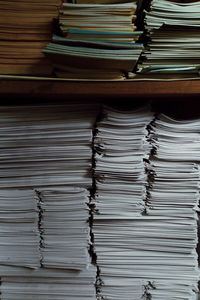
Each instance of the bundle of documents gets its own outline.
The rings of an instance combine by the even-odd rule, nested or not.
[[[103,283],[100,287],[102,297],[106,299],[126,300],[133,299],[141,299],[143,294],[143,289],[139,274],[135,272],[138,252],[137,249],[137,233],[135,227],[138,219],[142,219],[145,212],[146,186],[147,176],[145,172],[145,164],[144,159],[149,157],[150,147],[147,141],[147,127],[152,119],[152,113],[145,109],[127,112],[111,110],[106,108],[103,114],[104,118],[98,123],[95,141],[95,146],[97,153],[95,157],[96,161],[96,167],[95,172],[97,189],[95,199],[95,207],[97,212],[94,216],[94,223],[93,228],[95,249],[97,256],[97,263],[100,270],[100,276]]]
[[[177,121],[163,115],[161,115],[155,122],[153,126],[154,133],[153,142],[157,152],[151,162],[154,172],[154,179],[150,193],[150,199],[146,224],[146,228],[142,226],[146,231],[145,240],[141,246],[147,249],[145,257],[147,261],[145,276],[153,279],[153,287],[151,290],[152,299],[170,300],[171,299],[196,299],[197,283],[199,276],[196,248],[197,244],[197,214],[199,198],[199,185],[200,175],[199,162],[200,158],[198,149],[200,145],[199,136],[200,120],[182,121]]]
[[[72,4],[64,2],[60,10],[59,19],[60,28],[63,34],[67,37],[72,39],[85,40],[91,40],[89,39],[100,41],[100,40],[114,42],[119,42],[134,41],[139,37],[139,33],[135,32],[136,28],[133,22],[134,22],[136,18],[136,14],[137,4],[135,0],[131,3],[113,4]]]
[[[52,62],[57,76],[74,79],[103,79],[120,80],[125,79],[125,74],[132,72],[144,46],[137,41],[142,32],[136,31],[136,27],[134,23],[136,16],[137,5],[136,1],[129,3],[105,4],[73,4],[64,2],[59,13],[59,26],[62,36],[53,35],[53,41],[47,45],[43,52]]]
[[[0,290],[2,299],[13,300],[27,300],[36,299],[41,300],[88,299],[95,300],[95,291],[96,269],[91,263],[91,258],[89,254],[90,239],[89,214],[87,206],[89,202],[89,195],[87,190],[83,188],[73,187],[68,187],[59,189],[49,188],[31,190],[27,189],[0,190],[1,224],[0,240],[1,244],[0,270],[1,280]]]
[[[38,209],[38,202],[36,198],[33,190],[17,190],[0,190],[0,265],[7,265],[27,267],[32,268],[36,268],[40,267],[40,253],[39,249],[40,239],[40,235],[38,227],[39,218]]]
[[[137,300],[141,299],[164,300],[197,300],[197,285],[199,277],[197,252],[197,217],[199,197],[200,165],[200,119],[194,120],[177,121],[164,115],[154,116],[148,107],[143,107],[133,111],[129,110],[120,111],[106,106],[100,117],[98,105],[75,103],[66,105],[24,106],[2,107],[0,114],[1,134],[0,153],[1,159],[0,172],[0,292],[2,300],[99,300],[103,299],[118,300]],[[91,176],[91,166],[95,167]],[[93,197],[89,190],[95,192]],[[95,126],[97,114],[98,120]]]
[[[88,252],[90,239],[90,232],[88,220],[89,218],[89,213],[87,204],[89,203],[89,194],[84,189],[78,188],[73,188],[66,188],[57,190],[53,189],[43,190],[38,191],[41,202],[41,219],[42,241],[42,265],[47,268],[68,269],[76,269],[80,270],[86,268],[90,261]]]
[[[92,265],[87,269],[80,271],[71,270],[49,269],[41,269],[34,271],[27,269],[18,268],[4,266],[0,268],[1,280],[1,287],[0,287],[2,299],[11,300],[33,300],[31,299],[43,300],[96,300],[95,283],[96,270]]]
[[[150,7],[150,11],[146,13],[146,27],[149,32],[150,39],[144,54],[145,60],[139,67],[138,73],[151,78],[175,78],[187,77],[189,78],[194,77],[198,79],[200,67],[200,59],[199,55],[200,47],[200,27],[199,23],[200,7],[200,2],[196,1],[184,3],[180,1],[160,0],[153,0]]]
[[[52,19],[57,17],[60,0],[47,0],[41,1],[37,0],[27,1],[22,0],[10,1],[0,0],[0,74],[35,75],[50,75],[52,72],[52,67],[42,52],[42,50],[51,39],[52,25]]]
[[[91,241],[90,214],[88,206],[89,202],[89,193],[84,187],[92,188],[92,177],[90,171],[92,163],[92,132],[99,106],[85,103],[79,104],[75,100],[73,104],[58,105],[32,106],[16,106],[2,107],[0,114],[1,132],[0,154],[1,158],[0,203],[1,212],[0,217],[1,226],[0,233],[0,272],[1,282],[0,291],[2,299],[13,300],[30,300],[34,299],[43,300],[95,300],[96,267],[91,263],[93,258],[90,253]]]
[[[72,3],[83,4],[110,4],[123,3],[134,2],[131,0],[73,0]],[[144,0],[138,0],[137,3],[137,4],[142,2]]]
[[[63,105],[27,106],[18,106],[2,107],[0,114],[0,131],[1,135],[0,152],[1,165],[0,166],[0,188],[25,187],[32,187],[64,185],[73,185],[89,187],[92,185],[91,170],[92,149],[91,145],[92,141],[92,131],[96,116],[97,109],[96,105],[84,103],[77,105],[75,101],[74,104]]]
[[[75,78],[80,79],[100,79],[121,80],[125,79],[125,72],[131,72],[141,52],[141,49],[110,49],[103,49],[84,47],[76,47],[72,46],[49,43],[45,49],[44,52],[53,63],[56,70],[56,74],[60,77],[71,79]]]
[[[101,284],[98,291],[102,297],[119,300],[124,299],[140,299],[165,300],[180,299],[189,300],[196,300],[197,284],[199,276],[196,250],[197,242],[197,214],[199,195],[199,182],[200,178],[199,165],[199,148],[200,144],[198,134],[200,126],[200,120],[178,122],[162,116],[154,121],[150,112],[134,112],[130,113],[107,110],[104,113],[104,119],[97,125],[97,135],[95,140],[96,152],[96,184],[97,188],[95,200],[96,211],[93,228],[95,248],[97,255],[97,262],[100,272]],[[156,150],[156,154],[150,153],[150,149]],[[177,143],[182,146],[177,148]]]

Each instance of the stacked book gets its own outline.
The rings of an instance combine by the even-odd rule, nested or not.
[[[27,1],[22,0],[12,1],[0,0],[0,74],[23,75],[50,75],[52,72],[52,67],[42,52],[42,50],[51,39],[52,25],[52,19],[56,17],[60,0],[45,0],[41,1],[37,0]]]
[[[159,0],[152,0],[150,6],[150,11],[146,12],[145,23],[146,21],[146,28],[149,33],[149,43],[148,41],[147,49],[144,54],[144,60],[138,69],[138,73],[146,77],[155,78],[194,78],[198,78],[200,67],[200,59],[199,55],[200,47],[200,37],[199,39],[200,31],[199,19],[200,11],[200,1],[189,1],[185,2],[181,1]]]
[[[149,286],[149,292],[154,300],[189,299],[196,299],[198,276],[199,278],[196,248],[197,244],[197,214],[199,198],[199,183],[200,179],[199,160],[200,160],[199,149],[200,144],[199,137],[200,120],[182,121],[177,121],[163,115],[161,115],[155,122],[153,126],[154,134],[153,143],[156,149],[156,153],[151,163],[154,171],[154,180],[150,193],[150,199],[148,213],[145,224],[141,224],[145,239],[142,246],[146,253],[144,257],[141,257],[142,262],[145,266],[145,271],[144,275],[151,280],[152,286]]]
[[[71,4],[64,1],[59,12],[59,24],[60,36],[54,35],[52,42],[47,45],[43,52],[52,62],[57,76],[74,79],[108,79],[119,80],[124,79],[127,74],[132,72],[140,55],[143,48],[142,44],[137,42],[142,32],[137,30],[135,23],[137,7],[137,2],[128,3],[106,4]]]
[[[0,187],[3,188],[52,186],[59,185],[74,185],[88,187],[92,185],[91,171],[92,143],[92,131],[96,116],[97,106],[85,103],[77,105],[75,101],[75,104],[61,105],[37,106],[18,106],[2,107],[0,114],[0,132],[1,136],[0,151],[0,157],[1,161],[0,170]]]
[[[152,113],[145,109],[127,112],[113,110],[105,108],[103,119],[98,123],[95,141],[96,157],[96,166],[95,170],[96,184],[95,206],[94,223],[93,227],[95,251],[97,255],[97,262],[100,272],[100,280],[102,284],[100,287],[100,294],[104,299],[127,300],[132,299],[136,300],[141,299],[144,293],[140,275],[136,270],[137,269],[139,249],[137,236],[139,231],[138,226],[145,217],[146,205],[146,189],[147,175],[145,171],[145,161],[149,156],[150,145],[147,141],[148,132],[147,127],[152,119]],[[141,235],[144,227],[140,227]]]
[[[15,202],[15,207],[5,207],[7,212],[1,225],[1,254],[5,259],[0,261],[0,266],[1,283],[0,290],[2,299],[13,300],[30,300],[34,299],[43,300],[63,300],[67,299],[72,300],[95,300],[95,291],[96,269],[91,263],[91,259],[89,253],[90,240],[89,213],[87,206],[89,202],[88,192],[85,188],[71,187],[58,189],[59,188],[39,189],[34,191],[28,189],[20,190],[16,189],[10,191],[0,190],[0,199],[1,207],[5,206],[6,201],[10,204]],[[26,208],[33,211],[35,219],[27,216]],[[39,221],[35,222],[37,214]],[[12,212],[13,219],[9,216]],[[18,203],[18,210],[16,208]]]

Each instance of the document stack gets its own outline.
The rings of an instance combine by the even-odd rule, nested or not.
[[[91,188],[92,184],[91,168],[92,162],[92,133],[98,109],[96,105],[84,103],[79,104],[75,100],[74,104],[36,106],[18,106],[2,107],[0,114],[1,132],[0,154],[1,158],[0,203],[1,212],[0,217],[0,247],[1,251],[0,260],[0,272],[1,282],[0,291],[2,299],[11,300],[96,300],[95,286],[96,278],[96,267],[92,264],[90,219],[89,204],[90,200],[87,188]]]
[[[90,241],[89,214],[87,207],[89,201],[88,192],[83,188],[68,187],[60,189],[44,189],[35,191],[35,197],[32,190],[14,190],[8,194],[11,199],[11,201],[21,203],[19,197],[15,197],[20,193],[27,196],[27,203],[35,204],[35,199],[39,198],[38,204],[40,222],[35,223],[35,230],[32,225],[32,234],[39,231],[39,235],[40,243],[31,244],[31,231],[30,226],[34,223],[30,221],[19,229],[20,222],[14,230],[8,223],[9,232],[14,234],[16,231],[19,236],[18,243],[22,250],[21,259],[25,253],[24,262],[24,267],[21,263],[17,268],[18,261],[17,250],[13,249],[12,261],[4,262],[0,267],[1,281],[0,291],[2,299],[13,300],[30,300],[34,299],[43,300],[63,300],[67,299],[72,300],[95,300],[95,291],[96,269],[92,265],[88,250]],[[39,266],[35,262],[35,250],[36,246],[40,253]],[[10,247],[2,249],[1,255],[9,256]],[[23,240],[26,232],[29,232],[29,238],[23,245]],[[5,192],[1,192],[1,201]],[[3,236],[1,236],[2,245],[4,241]],[[19,213],[12,213],[17,217]],[[28,258],[29,265],[25,264]]]
[[[85,103],[81,105],[79,102],[79,105],[75,104],[63,105],[35,106],[21,106],[2,107],[0,114],[0,131],[1,135],[0,152],[1,165],[0,166],[0,188],[33,187],[65,185],[74,185],[87,187],[91,187],[92,183],[91,173],[92,141],[92,131],[96,116],[96,112],[97,106]]]
[[[86,268],[90,261],[88,253],[88,248],[90,240],[90,234],[89,225],[87,222],[89,218],[88,206],[89,202],[89,193],[87,194],[86,190],[79,188],[58,189],[38,190],[41,205],[41,214],[42,248],[43,266],[47,268],[68,269],[75,269],[80,270]]]
[[[41,269],[34,271],[23,269],[18,270],[5,267],[1,268],[1,273],[8,274],[1,277],[1,295],[2,299],[11,300],[33,300],[31,299],[43,300],[96,300],[94,284],[94,281],[96,273],[94,268],[91,265],[89,268],[84,270],[80,272],[72,270]],[[14,273],[17,276],[13,276]]]
[[[0,114],[1,133],[0,154],[1,160],[0,171],[0,292],[2,300],[131,300],[197,300],[199,274],[197,252],[197,230],[200,172],[200,119],[178,121],[163,115],[154,116],[147,106],[133,111],[117,110],[105,106],[100,117],[98,106],[86,103],[75,103],[66,105],[26,106],[2,107]],[[98,121],[95,126],[95,119],[98,114]],[[90,171],[92,165],[94,170]]]
[[[197,214],[199,198],[199,183],[200,179],[199,164],[200,159],[199,150],[200,145],[199,136],[200,120],[184,121],[176,121],[165,116],[161,115],[155,122],[153,126],[154,132],[153,144],[156,148],[156,153],[151,162],[155,173],[154,180],[150,194],[150,205],[147,213],[146,222],[140,225],[142,229],[145,233],[143,246],[146,254],[143,257],[142,262],[145,266],[145,275],[151,283],[149,290],[153,300],[190,299],[196,299],[198,275],[198,268],[196,248],[197,244]]]
[[[38,202],[35,197],[35,194],[33,190],[0,190],[0,265],[4,265],[17,266],[29,268],[40,268],[40,253],[39,249],[40,239],[40,235],[38,227],[39,218],[38,209]]]
[[[64,1],[59,13],[59,27],[61,32],[61,36],[53,36],[53,41],[47,45],[43,52],[52,62],[57,76],[73,79],[100,79],[104,80],[108,79],[119,80],[125,79],[125,75],[132,72],[140,55],[143,48],[143,44],[137,43],[138,39],[142,32],[136,30],[135,22],[136,18],[137,4],[136,0],[130,3],[104,4],[71,4]]]
[[[52,25],[52,19],[57,17],[57,8],[60,4],[60,0],[51,0],[37,1],[39,0],[26,1],[22,0],[12,1],[1,0],[0,3],[0,68],[0,74],[21,75],[50,75],[52,72],[52,67],[42,52],[42,50],[51,39]]]
[[[103,299],[128,300],[132,299],[137,300],[142,298],[144,291],[137,268],[138,262],[140,267],[142,263],[137,261],[140,254],[139,243],[138,235],[144,235],[143,227],[137,228],[145,217],[145,210],[147,174],[145,172],[145,164],[144,160],[149,158],[150,145],[146,142],[148,133],[147,128],[152,119],[152,114],[147,109],[129,112],[118,111],[106,108],[104,112],[104,118],[98,123],[95,141],[96,155],[96,166],[95,173],[97,190],[95,198],[96,214],[94,214],[94,223],[93,227],[95,251],[97,255],[97,262],[100,272],[100,278],[103,283],[100,287],[100,293]]]
[[[72,0],[72,3],[83,4],[110,4],[123,3],[134,2],[131,0]],[[140,5],[141,4],[143,0],[137,0],[137,5]]]
[[[199,276],[196,250],[197,242],[197,215],[199,196],[199,182],[200,178],[199,165],[199,148],[200,144],[198,134],[200,126],[200,120],[179,122],[162,116],[155,120],[149,112],[134,112],[130,113],[113,111],[106,109],[103,120],[99,122],[95,141],[96,151],[96,184],[97,188],[95,200],[96,211],[93,228],[95,248],[101,285],[99,289],[100,295],[106,299],[134,299],[170,300],[175,299],[196,300],[197,284]],[[181,148],[176,146],[181,144]]]
[[[183,3],[183,1],[157,0],[152,0],[150,7],[150,11],[146,13],[146,28],[149,32],[150,38],[147,48],[144,54],[145,60],[139,67],[138,73],[151,78],[169,78],[173,79],[184,78],[198,78],[200,67],[200,59],[199,55],[200,47],[200,27],[199,23],[200,7],[200,1],[188,1]]]

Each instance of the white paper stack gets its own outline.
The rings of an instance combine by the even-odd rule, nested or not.
[[[187,2],[164,0],[152,0],[150,7],[150,11],[146,13],[146,27],[149,32],[150,38],[147,48],[144,54],[146,59],[139,67],[139,73],[143,74],[150,77],[170,78],[193,77],[198,77],[200,68],[199,49],[200,51],[200,26],[199,22],[200,8],[200,1],[187,1]]]
[[[135,270],[137,247],[137,243],[135,234],[135,222],[142,217],[145,210],[145,205],[146,191],[145,184],[147,180],[147,176],[145,173],[145,167],[144,158],[148,158],[149,152],[149,145],[147,142],[147,137],[148,133],[147,128],[152,119],[152,114],[147,110],[142,110],[128,112],[118,111],[106,108],[104,112],[104,118],[99,123],[97,127],[97,134],[95,139],[96,155],[96,166],[95,173],[97,190],[95,200],[96,209],[97,213],[94,216],[94,223],[93,228],[95,249],[97,256],[97,263],[100,270],[100,278],[102,282],[100,294],[107,299],[119,300],[124,299],[140,299],[143,294],[143,289],[141,281]]]
[[[69,270],[47,269],[41,269],[33,271],[28,269],[16,268],[1,267],[0,274],[8,274],[1,277],[1,298],[4,300],[33,300],[31,299],[43,300],[95,300],[96,296],[94,284],[95,283],[96,269],[92,265],[87,269],[81,271]]]
[[[0,157],[1,161],[0,170],[0,251],[0,270],[1,284],[0,288],[1,298],[5,300],[89,300],[95,300],[96,269],[91,263],[92,258],[89,253],[90,243],[90,231],[89,220],[90,214],[87,205],[89,201],[87,188],[91,188],[92,184],[91,168],[92,164],[92,132],[98,109],[96,105],[74,102],[74,104],[58,105],[13,106],[1,108],[0,117]]]
[[[153,128],[155,132],[154,143],[157,151],[151,163],[155,173],[154,181],[150,193],[149,207],[147,211],[146,224],[142,225],[143,230],[146,232],[143,246],[146,250],[146,269],[145,276],[149,275],[149,280],[153,281],[154,288],[150,288],[150,292],[153,300],[189,299],[196,299],[197,284],[198,278],[198,267],[196,250],[197,242],[197,213],[199,197],[199,184],[200,178],[199,165],[200,157],[199,153],[200,145],[199,134],[200,124],[200,120],[182,121],[182,122],[173,120],[163,115],[161,115],[155,122]]]
[[[90,239],[90,230],[88,221],[89,217],[89,213],[87,204],[89,203],[89,194],[84,188],[73,188],[68,188],[56,190],[54,189],[43,190],[39,191],[41,202],[41,208],[42,212],[41,223],[43,242],[42,256],[43,260],[42,262],[44,267],[51,268],[66,269],[71,268],[80,270],[86,268],[90,261],[88,251]]]
[[[92,131],[97,109],[90,104],[78,105],[16,107],[2,107],[0,114],[0,162],[0,295],[2,300],[125,300],[196,300],[197,284],[199,277],[196,248],[197,244],[197,214],[199,197],[200,167],[200,120],[177,121],[163,115],[155,119],[148,108],[143,108],[133,111],[120,111],[105,107],[102,118],[97,124],[94,140],[95,155],[92,151]],[[88,188],[92,187],[92,177],[89,171],[92,164],[92,155],[95,159],[95,178],[96,192],[94,201],[90,202]],[[92,265],[92,258],[96,260],[96,265]],[[91,247],[94,238],[94,249]]]
[[[91,262],[92,259],[89,254],[90,240],[89,212],[87,206],[89,199],[87,190],[83,188],[73,187],[58,189],[51,188],[47,189],[31,190],[0,190],[0,205],[5,206],[6,202],[14,207],[7,207],[7,214],[12,214],[16,216],[14,224],[7,223],[11,218],[4,216],[5,227],[2,221],[0,235],[0,243],[1,255],[0,268],[1,284],[0,288],[1,298],[5,300],[30,300],[34,299],[43,300],[82,300],[86,299],[95,300],[95,294],[96,269]],[[31,215],[32,210],[35,218]]]
[[[92,152],[91,146],[92,138],[92,131],[96,116],[96,109],[93,105],[84,103],[78,105],[76,104],[35,106],[20,106],[2,107],[0,113],[0,158],[1,162],[0,169],[0,188],[53,186],[60,185],[75,185],[79,186],[90,187],[92,183],[91,174],[90,175]]]
[[[40,268],[40,260],[41,260],[39,248],[40,240],[40,234],[38,228],[39,217],[38,214],[38,203],[37,198],[33,190],[0,190],[0,265],[7,265],[20,266],[32,268]]]
[[[200,175],[198,162],[200,157],[199,153],[200,145],[199,136],[200,120],[178,122],[162,116],[148,127],[152,117],[147,113],[145,117],[136,112],[131,114],[106,110],[104,119],[99,123],[95,142],[96,148],[96,182],[97,188],[93,231],[101,282],[100,293],[106,299],[131,299],[136,300],[141,299],[164,300],[194,300],[197,296],[197,282],[199,277],[196,248],[197,244],[197,215],[196,211],[199,198],[199,185]],[[155,155],[148,156],[149,147],[155,147],[157,151]],[[145,144],[145,138],[149,142],[149,146]],[[148,128],[148,135],[144,132]]]

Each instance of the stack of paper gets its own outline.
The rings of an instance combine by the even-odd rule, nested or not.
[[[36,268],[40,267],[40,260],[41,258],[39,249],[40,239],[40,235],[38,227],[39,218],[38,211],[38,201],[33,190],[17,190],[0,190],[0,265],[7,265],[20,266],[32,268]]]
[[[42,52],[42,50],[51,39],[52,23],[53,18],[57,17],[57,8],[60,3],[60,0],[45,0],[41,1],[37,0],[27,1],[22,0],[12,1],[0,0],[0,52],[0,74],[38,75],[50,75],[52,72],[52,68]]]
[[[196,299],[197,285],[199,275],[196,250],[197,242],[197,214],[199,195],[199,186],[200,174],[198,162],[200,158],[198,149],[200,145],[198,132],[200,127],[200,120],[178,122],[162,116],[152,124],[152,117],[150,113],[138,112],[130,113],[105,110],[103,119],[97,126],[97,135],[95,140],[96,152],[96,169],[95,173],[97,190],[95,200],[95,210],[93,232],[101,285],[99,294],[103,297],[111,299],[132,299],[173,300],[177,299],[192,300]],[[155,151],[149,156],[149,148]],[[177,144],[181,144],[181,148],[177,148]]]
[[[8,267],[1,267],[0,271],[1,277],[1,295],[2,299],[11,300],[33,300],[31,299],[43,300],[96,300],[95,285],[96,273],[96,269],[92,265],[87,269],[81,271],[69,270],[47,269],[41,269],[33,271],[27,269]]]
[[[89,217],[89,213],[87,204],[89,203],[89,194],[84,189],[78,188],[73,188],[68,188],[56,190],[55,189],[41,190],[38,191],[41,203],[41,219],[42,241],[42,265],[47,268],[69,269],[71,268],[80,270],[86,268],[90,261],[88,252],[88,248],[90,240],[90,230],[88,221]]]
[[[0,290],[2,299],[13,300],[30,300],[36,297],[37,299],[42,300],[56,299],[60,300],[69,299],[88,299],[95,300],[95,292],[96,269],[91,263],[91,258],[89,252],[90,242],[90,232],[89,219],[90,215],[87,206],[89,199],[89,195],[87,190],[83,188],[73,187],[66,187],[68,188],[56,189],[52,188],[35,190],[0,190],[0,205],[3,217],[1,218],[0,245],[1,252],[0,261],[0,267],[1,283]]]
[[[131,0],[73,0],[72,3],[83,4],[110,4],[123,3],[134,2]],[[143,0],[138,0],[137,3],[142,1]]]
[[[1,282],[0,291],[2,299],[11,300],[30,300],[34,299],[43,300],[95,300],[96,267],[92,265],[91,242],[90,214],[88,206],[89,202],[89,193],[84,187],[92,188],[91,168],[92,164],[92,132],[99,106],[84,102],[80,104],[75,101],[73,104],[36,106],[16,106],[2,107],[0,114],[1,132],[0,155],[1,159],[0,174],[0,228],[0,272]]]
[[[91,167],[92,151],[91,145],[92,141],[92,131],[96,116],[96,109],[95,105],[85,103],[77,105],[75,101],[75,104],[63,105],[31,106],[18,106],[2,107],[0,114],[0,132],[1,136],[0,151],[0,158],[1,162],[0,169],[0,188],[47,186],[64,185],[73,185],[90,187],[92,184],[92,180],[90,171]]]
[[[98,40],[96,41],[103,40],[120,42],[127,41],[132,41],[139,37],[139,33],[135,32],[136,28],[133,22],[134,22],[136,18],[136,14],[137,4],[135,0],[131,3],[113,4],[72,4],[64,2],[60,11],[59,20],[60,28],[65,36],[72,39],[89,40],[87,39]]]
[[[120,111],[106,107],[94,130],[94,125],[98,110],[98,106],[86,103],[61,105],[2,107],[0,114],[0,132],[1,136],[0,151],[0,274],[1,279],[0,292],[2,300],[93,300],[97,299],[124,300],[150,299],[155,300],[196,300],[197,284],[199,277],[196,248],[197,244],[197,216],[199,197],[200,167],[200,141],[199,136],[200,120],[177,121],[163,115],[154,118],[148,107],[132,111]],[[89,172],[91,165],[95,166],[94,179]],[[88,188],[93,190],[95,196],[92,202]]]
[[[53,42],[48,44],[44,51],[47,57],[50,58],[55,68],[56,75],[68,78],[85,79],[125,79],[125,73],[132,72],[143,48],[142,44],[136,42],[142,32],[137,30],[135,25],[137,5],[136,1],[130,3],[108,4],[72,4],[63,2],[59,15],[59,24],[62,35],[61,37],[57,36],[53,36]]]
[[[150,7],[150,11],[146,13],[146,27],[149,32],[150,38],[147,48],[144,54],[145,60],[139,67],[139,73],[143,74],[148,77],[172,78],[191,77],[199,77],[200,61],[199,55],[200,47],[200,37],[199,39],[200,31],[199,19],[200,11],[200,1],[195,1],[183,3],[180,1],[158,0],[152,0]]]
[[[153,126],[155,133],[153,140],[156,152],[152,161],[152,166],[154,170],[154,181],[150,190],[150,199],[147,211],[146,224],[141,224],[142,228],[145,232],[144,239],[140,247],[146,250],[145,258],[142,263],[146,262],[145,276],[149,278],[153,283],[153,287],[149,288],[153,299],[161,299],[165,300],[176,299],[196,299],[195,290],[197,291],[198,271],[197,255],[195,250],[197,243],[197,213],[199,197],[199,182],[200,178],[199,165],[200,156],[199,151],[200,142],[199,137],[200,120],[185,121],[179,122],[171,119],[165,116],[161,115],[155,122]]]
[[[95,199],[96,214],[94,216],[94,223],[93,228],[95,248],[97,256],[97,263],[100,270],[100,277],[103,283],[100,288],[102,296],[109,299],[114,299],[118,300],[122,299],[140,299],[143,294],[143,287],[135,266],[137,262],[137,235],[135,227],[137,220],[142,219],[145,212],[146,186],[147,176],[145,173],[145,158],[147,159],[149,155],[149,145],[147,141],[148,132],[147,127],[152,119],[152,114],[147,110],[142,110],[126,112],[105,109],[103,120],[98,123],[97,130],[97,135],[95,139],[96,157],[96,167],[95,172],[97,189]]]

